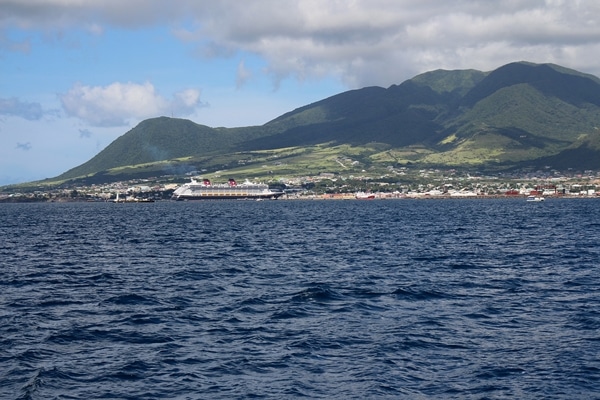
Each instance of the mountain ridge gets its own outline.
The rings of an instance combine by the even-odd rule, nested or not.
[[[541,167],[552,163],[567,168],[591,167],[600,168],[600,78],[556,65],[514,62],[488,72],[473,70],[434,70],[389,87],[368,87],[346,91],[290,111],[260,126],[229,128],[213,128],[187,120],[159,117],[146,120],[118,138],[93,158],[55,178],[62,181],[94,176],[116,177],[119,169],[130,171],[135,165],[152,173],[169,172],[175,166],[193,170],[214,171],[225,168],[232,169],[242,159],[251,164],[249,154],[286,149],[360,148],[363,167],[375,166],[381,163],[400,165],[412,164],[461,168],[498,169],[516,168],[520,166]],[[396,155],[388,159],[379,153],[386,152]],[[585,161],[572,154],[586,154]],[[296,174],[307,172],[300,168]]]

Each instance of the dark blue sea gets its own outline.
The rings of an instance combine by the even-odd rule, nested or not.
[[[295,398],[360,399],[368,398],[413,399],[591,399],[600,397],[600,200],[553,199],[535,204],[520,200],[481,200],[263,201],[164,202],[131,204],[93,203],[0,204],[0,399],[288,399]]]

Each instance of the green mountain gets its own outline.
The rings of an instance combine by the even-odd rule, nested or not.
[[[99,182],[119,179],[125,176],[153,176],[199,170],[209,173],[227,169],[238,176],[279,175],[301,175],[310,173],[352,171],[410,164],[425,166],[486,169],[533,168],[550,167],[581,169],[600,169],[600,78],[555,65],[519,62],[508,64],[490,72],[471,70],[450,71],[438,70],[425,73],[390,88],[370,87],[345,92],[291,111],[261,126],[230,128],[211,128],[186,120],[163,117],[146,120],[116,140],[89,161],[66,172],[53,180],[81,179]]]

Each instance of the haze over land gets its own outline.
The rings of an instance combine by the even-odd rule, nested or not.
[[[299,1],[201,2],[190,0],[168,2],[135,0],[129,1],[78,2],[58,0],[20,1],[0,0],[0,185],[53,177],[92,158],[119,136],[145,119],[162,115],[190,119],[202,125],[234,127],[263,124],[291,110],[348,90],[374,85],[386,88],[426,71],[438,69],[474,69],[489,71],[517,59],[543,63],[549,62],[599,76],[600,30],[600,3],[591,0],[575,2],[539,1],[494,2],[466,1],[369,1],[341,2]]]

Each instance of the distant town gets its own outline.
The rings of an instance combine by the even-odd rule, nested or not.
[[[250,181],[267,183],[271,186],[282,188],[285,192],[281,200],[304,199],[347,199],[366,198],[383,199],[422,198],[482,198],[542,196],[551,197],[600,198],[600,171],[559,171],[550,169],[531,171],[516,171],[511,173],[479,174],[451,169],[413,169],[404,167],[391,169],[384,175],[371,176],[367,173],[358,176],[324,172],[314,176],[269,178],[265,179],[255,178]],[[195,174],[191,173],[186,176],[167,175],[155,178],[137,179],[90,186],[66,185],[50,188],[39,187],[22,191],[17,185],[0,188],[0,202],[131,202],[168,201],[177,187],[191,179]],[[214,182],[226,181],[228,177],[225,171],[208,174]]]

